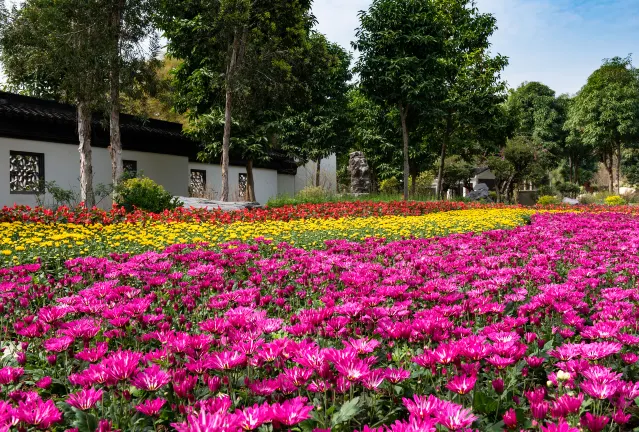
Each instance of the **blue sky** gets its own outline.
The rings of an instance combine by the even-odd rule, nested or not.
[[[576,93],[585,83],[589,74],[601,65],[602,59],[633,54],[635,66],[639,66],[639,0],[477,0],[479,11],[492,13],[496,17],[498,28],[492,39],[492,52],[509,56],[510,62],[503,75],[510,87],[516,87],[525,81],[541,81],[559,93]],[[370,0],[315,0],[313,10],[319,22],[318,29],[331,40],[349,48],[358,24],[358,11],[369,8]]]

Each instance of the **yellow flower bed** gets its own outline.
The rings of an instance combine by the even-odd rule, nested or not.
[[[148,250],[159,250],[171,244],[207,242],[215,244],[234,240],[248,241],[260,236],[277,242],[284,241],[300,247],[311,248],[322,247],[324,241],[330,239],[362,240],[369,237],[381,237],[389,239],[398,239],[404,237],[428,237],[467,232],[480,232],[493,229],[510,228],[523,224],[526,218],[539,211],[519,209],[473,209],[436,213],[420,216],[385,216],[381,217],[254,222],[238,222],[227,225],[204,223],[123,223],[110,225],[40,224],[15,222],[0,224],[0,265],[33,262],[38,256],[48,261],[59,261],[79,256],[103,256],[113,252],[139,253]]]

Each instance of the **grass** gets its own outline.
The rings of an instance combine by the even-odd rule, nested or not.
[[[357,195],[328,193],[328,192],[308,194],[302,191],[293,197],[289,195],[279,195],[268,200],[266,204],[268,207],[275,208],[289,205],[308,204],[319,204],[333,202],[356,202],[360,201],[379,202],[389,202],[403,200],[403,195],[399,193],[393,194],[374,193],[365,195]],[[419,195],[408,198],[412,201],[438,201],[433,195]],[[467,201],[466,199],[460,198],[451,201]]]

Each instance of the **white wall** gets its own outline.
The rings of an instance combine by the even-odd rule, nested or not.
[[[0,137],[0,205],[26,204],[32,206],[37,203],[34,194],[11,194],[9,185],[10,171],[10,151],[23,151],[44,154],[45,181],[55,181],[59,187],[79,192],[80,188],[79,177],[79,153],[76,145],[17,139]],[[137,161],[137,170],[160,184],[173,194],[183,196],[188,195],[188,182],[189,178],[188,163],[188,158],[179,156],[124,150],[123,159]],[[111,183],[111,165],[110,156],[106,148],[92,148],[93,180],[94,185]],[[100,207],[107,208],[112,204],[108,197],[100,202]]]
[[[284,174],[277,174],[277,185],[278,195],[284,195],[292,197],[295,195],[295,184],[296,176],[292,175]]]
[[[324,188],[336,192],[337,188],[337,178],[336,174],[337,166],[336,155],[334,154],[320,161],[320,185]],[[304,166],[298,168],[295,180],[295,193],[296,193],[308,186],[314,186],[316,177],[316,162],[310,161]]]
[[[260,204],[265,204],[269,198],[277,196],[279,188],[278,174],[276,170],[257,168],[253,169],[256,199]],[[189,165],[189,174],[191,169],[206,170],[207,192],[207,198],[214,199],[219,199],[219,195],[221,191],[221,166],[209,164],[191,162]],[[233,166],[229,166],[229,201],[240,201],[239,184],[239,173],[246,173],[245,167]]]

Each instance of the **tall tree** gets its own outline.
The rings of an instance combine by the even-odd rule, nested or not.
[[[530,137],[534,145],[547,151],[551,154],[557,163],[560,158],[567,134],[563,127],[567,117],[567,109],[568,105],[565,97],[557,98],[554,90],[539,82],[527,82],[510,92],[506,105],[512,124],[512,135]]]
[[[91,136],[92,110],[104,103],[104,96],[107,92],[105,72],[108,68],[107,55],[109,48],[100,23],[108,22],[109,15],[99,2],[89,4],[80,0],[60,0],[53,2],[46,0],[28,0],[18,8],[14,8],[0,25],[0,43],[1,59],[10,85],[35,95],[47,95],[64,101],[73,102],[77,105],[77,122],[79,142],[81,197],[87,207],[94,206]]]
[[[176,71],[176,87],[181,97],[177,107],[183,112],[188,112],[194,121],[200,116],[212,115],[223,100],[224,108],[224,126],[222,140],[222,183],[221,200],[229,200],[228,166],[233,118],[237,107],[249,107],[253,101],[251,90],[262,84],[278,87],[283,77],[288,78],[292,68],[290,60],[303,45],[312,23],[310,12],[310,0],[193,0],[177,2],[170,0],[161,0],[157,21],[169,41],[168,48],[169,54],[182,60]]]
[[[159,61],[155,58],[158,52],[157,38],[151,20],[155,5],[155,0],[98,0],[109,15],[106,25],[105,39],[108,41],[109,97],[108,103],[109,107],[110,143],[109,149],[112,166],[112,182],[115,187],[123,173],[122,150],[120,126],[121,95],[123,91],[130,94],[141,81],[155,77],[155,70],[159,65]]]
[[[441,198],[443,192],[442,183],[446,157],[449,150],[465,153],[468,159],[471,148],[469,143],[478,141],[489,125],[501,118],[499,105],[505,100],[505,82],[500,79],[501,72],[508,63],[508,59],[502,55],[491,56],[488,51],[490,44],[489,39],[496,29],[496,20],[492,15],[478,12],[474,0],[444,0],[436,2],[438,11],[437,20],[441,24],[444,50],[441,60],[443,71],[445,95],[439,106],[439,120],[436,125],[437,133],[441,143],[439,160],[437,194]],[[451,149],[451,144],[458,142],[462,148]]]
[[[352,77],[350,70],[351,57],[341,46],[327,41],[324,35],[314,32],[310,36],[307,63],[304,67],[305,71],[300,77],[300,84],[304,85],[308,93],[302,104],[296,109],[291,106],[290,113],[283,119],[280,140],[281,147],[290,155],[296,158],[301,165],[309,161],[316,161],[315,186],[320,186],[321,160],[334,153],[347,150],[350,141],[349,130],[348,100],[349,82]]]
[[[360,27],[357,31],[357,40],[353,45],[361,54],[355,69],[359,74],[361,89],[371,99],[385,105],[395,107],[398,111],[401,125],[403,148],[403,186],[404,200],[408,199],[408,192],[410,167],[409,158],[410,117],[423,115],[431,111],[441,95],[443,85],[440,60],[444,48],[442,27],[437,18],[438,11],[433,1],[411,0],[373,0],[369,10],[360,13]]]
[[[570,108],[569,117],[567,124],[568,128],[578,132],[583,142],[594,147],[608,173],[609,179],[609,192],[614,193],[616,179],[618,191],[620,183],[623,149],[632,147],[639,139],[639,83],[637,71],[632,65],[631,58],[616,58],[604,61],[603,65],[590,76],[586,84],[579,92]]]

